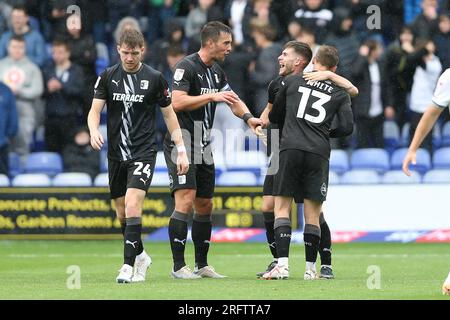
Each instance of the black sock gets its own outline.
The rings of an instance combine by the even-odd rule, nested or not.
[[[264,222],[266,233],[267,241],[269,245],[269,248],[275,260],[276,259],[278,258],[275,238],[274,223],[275,218],[274,216],[274,212],[263,212]]]
[[[140,241],[141,237],[141,228],[142,230],[141,217],[137,218],[126,218],[126,225],[124,239],[124,264],[127,264],[131,266],[134,266],[138,245]]]
[[[169,235],[174,265],[173,271],[177,271],[186,265],[184,257],[185,247],[188,232],[187,223],[188,215],[180,212],[174,211],[170,219],[169,224]]]
[[[317,259],[317,255],[319,247],[320,239],[320,228],[317,226],[309,224],[306,224],[304,230],[304,237],[305,251],[306,261],[315,263]]]
[[[123,236],[125,237],[125,231],[126,225],[125,221],[121,222],[120,221],[121,227],[121,231]]]
[[[321,260],[321,265],[327,265],[331,266],[331,257],[332,253],[331,242],[331,233],[328,225],[323,216],[322,212],[320,218],[320,222],[321,238],[319,248],[319,252]]]
[[[209,249],[210,243],[212,224],[210,215],[202,215],[194,214],[192,228],[192,239],[194,244],[195,252],[195,264],[198,269],[202,268],[208,265],[207,261],[207,257]]]
[[[142,241],[140,238],[139,241],[137,245],[136,254],[136,255],[140,255],[143,251],[144,250]],[[125,232],[126,224],[125,222],[121,222],[121,231],[124,237],[125,237]]]
[[[278,257],[281,258],[289,257],[289,251],[292,231],[291,227],[291,223],[289,218],[276,218],[274,224],[274,231],[276,244],[277,254]]]

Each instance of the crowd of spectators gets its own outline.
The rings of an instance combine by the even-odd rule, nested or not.
[[[39,148],[71,155],[71,159],[80,153],[76,149],[90,146],[74,146],[74,134],[82,134],[93,93],[93,87],[99,72],[99,58],[106,60],[109,65],[119,62],[115,44],[119,34],[125,28],[138,28],[144,33],[147,42],[145,62],[162,72],[170,82],[175,65],[181,58],[198,50],[200,46],[199,32],[207,21],[218,20],[231,26],[233,33],[233,51],[223,64],[230,86],[247,104],[255,116],[259,116],[267,103],[267,86],[278,73],[278,57],[286,40],[297,40],[309,43],[315,53],[321,44],[333,45],[339,50],[340,60],[337,72],[350,80],[359,88],[360,94],[353,101],[356,129],[353,138],[332,141],[335,148],[350,148],[383,147],[383,123],[387,120],[394,121],[400,129],[408,123],[412,135],[421,116],[429,103],[438,77],[450,64],[450,0],[407,0],[399,1],[377,0],[91,0],[2,0],[0,4],[0,146],[0,174],[8,152],[16,152],[24,162],[28,154],[36,149],[36,131],[44,127],[44,142]],[[231,127],[238,127],[243,124],[232,120],[233,114],[218,113],[220,130],[226,130],[226,122]],[[160,114],[158,124],[160,142],[166,131]],[[368,28],[368,18],[379,19],[379,28]],[[423,143],[426,148],[432,149],[431,137]],[[372,5],[378,6],[380,15],[376,18],[377,11],[367,9]],[[71,144],[71,152],[64,151]]]

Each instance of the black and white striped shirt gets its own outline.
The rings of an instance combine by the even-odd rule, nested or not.
[[[163,78],[162,74],[144,63],[136,73],[127,73],[119,63],[105,70],[99,77],[95,85],[94,98],[106,100],[107,110],[108,158],[121,161],[134,160],[149,157],[152,151],[156,150],[156,104],[162,108],[171,105],[171,99],[167,81]]]
[[[227,82],[225,74],[221,68],[216,62],[211,66],[205,65],[198,54],[194,53],[182,59],[177,65],[174,74],[172,91],[178,90],[187,92],[188,95],[195,96],[223,91],[231,90]],[[181,129],[187,129],[191,136],[191,148],[199,148],[203,151],[210,143],[210,131],[213,126],[216,104],[216,102],[211,102],[193,111],[178,112],[177,115]],[[166,135],[166,143],[171,144],[170,135]]]

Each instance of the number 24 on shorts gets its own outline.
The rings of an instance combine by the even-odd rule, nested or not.
[[[134,165],[137,165],[137,168],[134,170],[133,175],[137,175],[138,176],[142,175],[142,172],[147,175],[147,178],[149,178],[151,174],[150,165],[151,164],[146,164],[144,168],[144,164],[141,162],[134,162]],[[140,170],[143,169],[142,171]]]

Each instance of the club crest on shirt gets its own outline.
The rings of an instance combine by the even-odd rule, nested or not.
[[[147,88],[148,90],[149,82],[148,80],[147,80],[141,80],[140,85],[140,89],[146,90]]]
[[[327,187],[325,183],[323,183],[320,189],[321,194],[324,196],[326,196],[327,192]]]
[[[176,81],[180,81],[183,77],[185,70],[183,69],[176,69],[174,75],[174,80]]]

